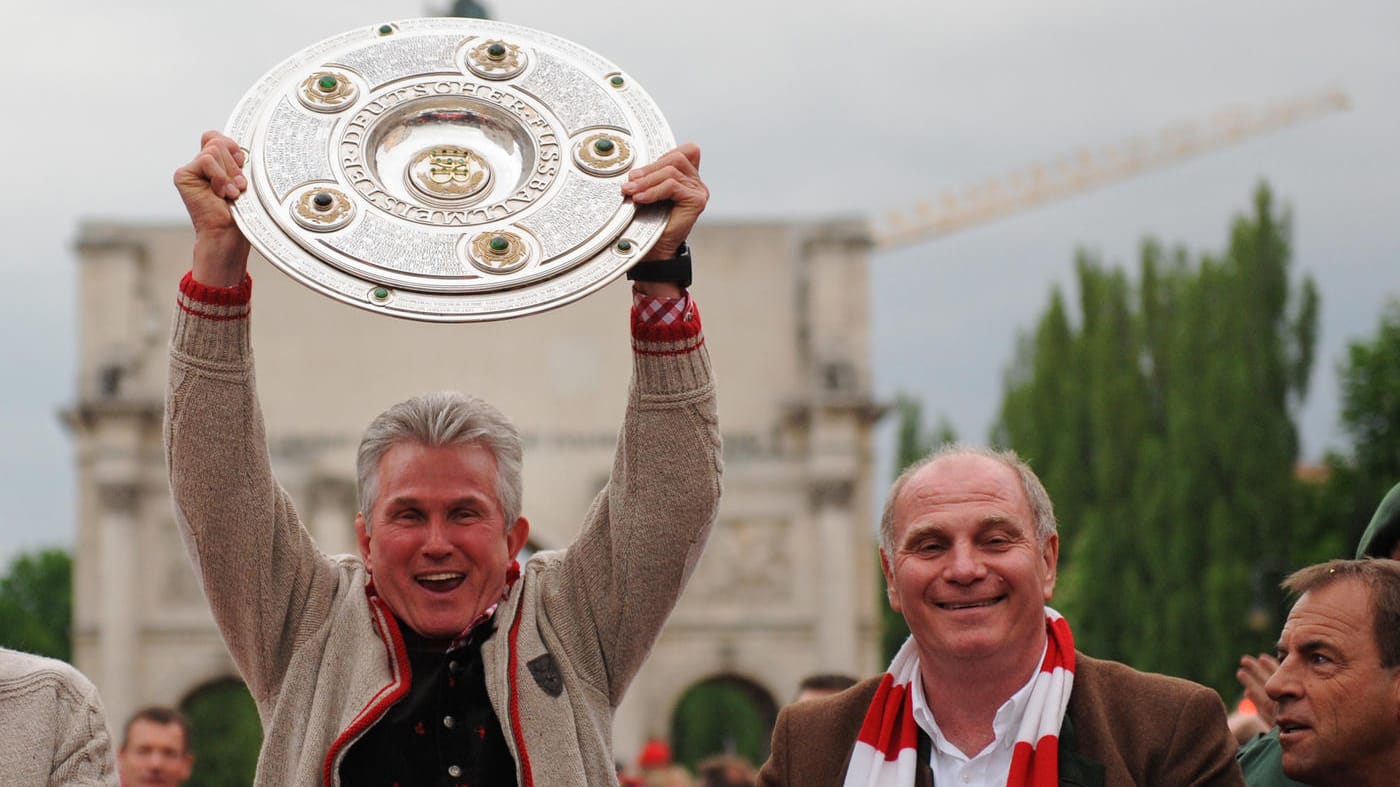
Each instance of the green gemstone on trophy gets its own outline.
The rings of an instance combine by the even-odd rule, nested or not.
[[[628,252],[632,249],[632,244],[626,240],[620,240],[616,245],[617,250],[624,253]]]
[[[330,92],[335,90],[339,83],[336,77],[332,75],[325,75],[320,78],[317,83],[318,88],[324,92]]]
[[[373,296],[375,299],[380,301],[388,299],[390,294],[387,288],[379,287],[373,291]]]
[[[619,76],[614,76],[610,79],[610,83],[615,87],[621,87],[625,84],[625,80],[622,76],[618,75]]]
[[[500,59],[504,57],[507,51],[506,47],[500,43],[493,43],[488,46],[487,51],[488,56],[493,59]]]
[[[510,244],[508,239],[501,235],[494,235],[490,240],[489,245],[491,250],[495,252],[504,252],[509,249]]]
[[[393,27],[388,24],[382,24],[378,29],[379,35],[384,36],[389,35],[393,33]]]
[[[614,141],[606,138],[602,138],[595,141],[594,146],[594,150],[601,155],[607,155],[612,153],[615,147]]]

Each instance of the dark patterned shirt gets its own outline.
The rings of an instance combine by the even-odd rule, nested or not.
[[[517,768],[506,742],[500,721],[489,703],[480,648],[495,633],[494,621],[486,621],[474,628],[466,639],[454,642],[449,649],[421,637],[398,620],[410,661],[410,688],[407,694],[349,749],[340,767],[341,784],[350,787],[515,787]]]

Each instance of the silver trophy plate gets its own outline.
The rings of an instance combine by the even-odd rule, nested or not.
[[[447,17],[407,20],[348,32],[300,51],[262,77],[235,107],[226,132],[246,150],[249,190],[234,205],[234,217],[253,246],[282,271],[319,292],[365,309],[417,320],[448,322],[495,320],[535,313],[579,299],[616,279],[656,242],[669,214],[663,206],[634,206],[619,190],[631,168],[654,159],[674,146],[673,136],[657,106],[630,76],[587,48],[537,30],[484,20]]]

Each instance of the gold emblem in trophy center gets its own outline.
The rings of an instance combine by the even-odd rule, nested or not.
[[[447,145],[425,149],[415,156],[405,171],[407,183],[412,190],[425,199],[443,205],[467,204],[485,193],[492,180],[491,168],[484,158],[469,148]]]

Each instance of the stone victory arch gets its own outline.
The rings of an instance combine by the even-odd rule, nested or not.
[[[688,688],[713,678],[739,679],[768,694],[777,706],[789,701],[801,676],[822,670],[869,674],[883,667],[878,654],[878,567],[871,511],[885,484],[873,478],[872,430],[883,409],[872,397],[869,357],[867,259],[872,242],[864,222],[738,223],[706,221],[695,232],[697,298],[718,375],[726,470],[724,499],[708,550],[651,656],[619,709],[614,734],[618,757],[631,762],[647,737],[667,735],[674,706]],[[260,389],[275,471],[325,552],[354,551],[354,452],[365,423],[383,408],[414,393],[448,388],[473,392],[500,406],[521,428],[526,450],[525,506],[536,550],[562,546],[571,541],[583,512],[606,478],[624,401],[629,365],[626,282],[542,315],[488,324],[434,325],[387,319],[320,297],[255,259],[254,337]],[[78,495],[75,555],[74,662],[99,685],[113,728],[145,703],[178,704],[200,688],[237,675],[214,625],[174,525],[160,441],[166,352],[178,280],[188,268],[193,233],[181,225],[92,224],[83,226],[78,242],[80,331],[77,389],[63,417],[73,439]]]

